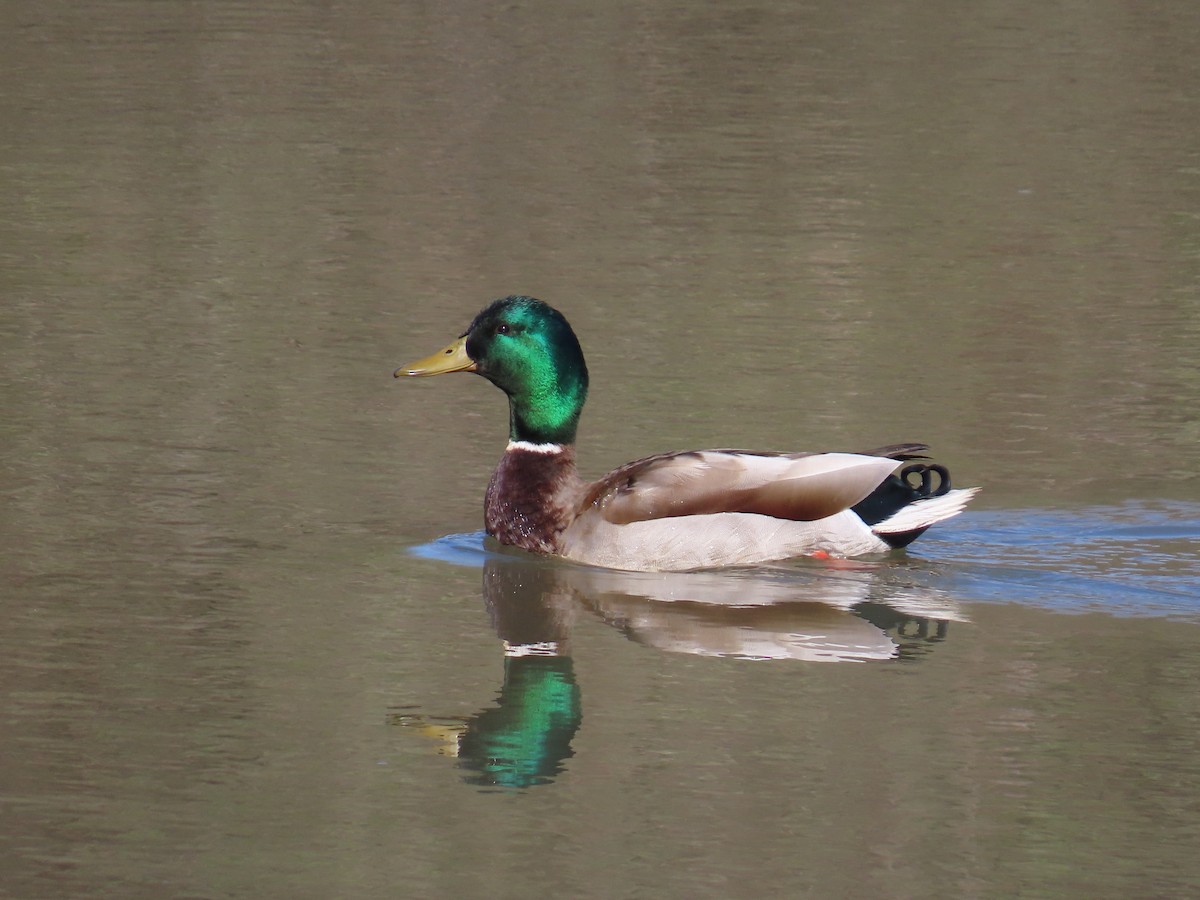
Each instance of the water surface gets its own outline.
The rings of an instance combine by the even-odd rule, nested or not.
[[[1200,891],[1200,656],[1200,108],[1200,9],[1178,3],[973,4],[970,14],[908,3],[399,7],[394,4],[9,3],[0,32],[0,541],[0,692],[0,894],[13,897],[524,896],[537,890],[578,897],[1186,896]],[[479,538],[482,492],[505,439],[503,398],[479,378],[395,384],[392,369],[447,343],[490,298],[529,292],[561,307],[579,332],[593,377],[579,457],[590,475],[652,451],[709,446],[848,450],[926,440],[961,484],[985,487],[971,509],[893,558],[665,578],[606,574],[496,551]]]

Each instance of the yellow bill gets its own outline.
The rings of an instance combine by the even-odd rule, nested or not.
[[[408,376],[423,377],[455,372],[476,372],[476,364],[466,353],[466,337],[464,336],[432,355],[397,369],[393,375],[396,377]]]

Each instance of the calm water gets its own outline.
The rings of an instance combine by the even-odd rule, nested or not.
[[[1200,5],[1177,3],[786,4],[421,5],[129,2],[6,5],[0,17],[0,694],[0,896],[11,897],[856,897],[1168,897],[1200,894]],[[664,577],[596,572],[496,551],[479,536],[482,492],[506,436],[502,396],[478,378],[394,383],[394,367],[443,346],[488,299],[529,292],[562,307],[582,336],[594,387],[581,432],[581,466],[595,475],[636,455],[689,446],[854,450],[897,441],[929,441],[960,484],[985,486],[971,510],[894,558]]]

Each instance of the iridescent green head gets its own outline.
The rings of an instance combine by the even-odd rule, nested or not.
[[[472,371],[484,376],[508,395],[510,407],[510,439],[537,443],[573,444],[588,387],[588,372],[576,335],[561,313],[541,301],[525,296],[510,296],[495,301],[477,315],[467,330],[457,341],[432,356],[397,370],[396,375],[425,376],[457,371]]]

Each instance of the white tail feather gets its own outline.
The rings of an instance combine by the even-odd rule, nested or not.
[[[896,534],[927,527],[959,514],[970,500],[979,491],[978,487],[963,489],[954,489],[943,495],[918,500],[906,506],[889,518],[872,526],[872,531],[878,534]]]

